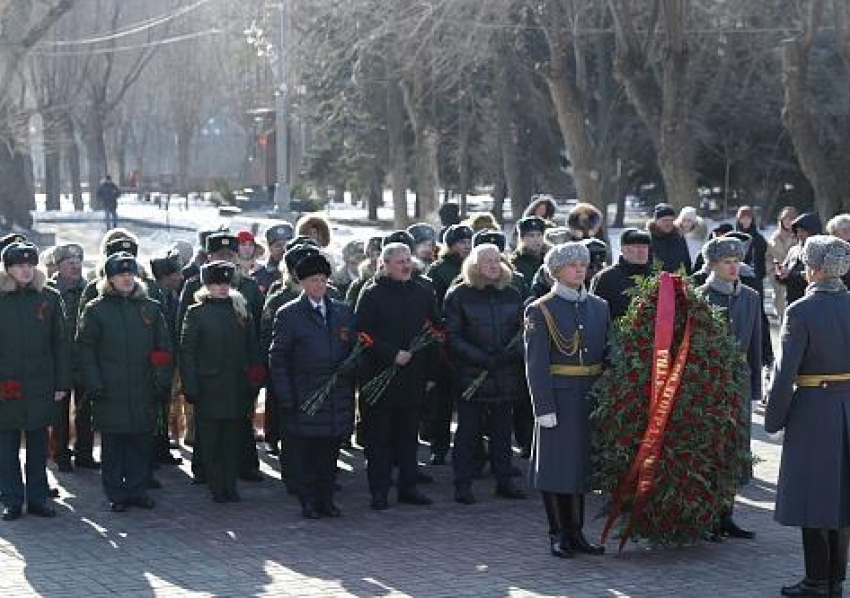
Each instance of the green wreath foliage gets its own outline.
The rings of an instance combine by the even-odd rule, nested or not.
[[[713,529],[721,513],[731,505],[743,472],[751,466],[750,452],[742,434],[744,418],[749,418],[749,405],[745,405],[746,363],[723,313],[686,285],[684,291],[677,289],[674,336],[670,360],[674,361],[683,337],[687,314],[693,317],[689,353],[675,405],[668,421],[651,494],[640,513],[632,512],[636,490],[629,488],[620,495],[624,510],[615,534],[621,536],[630,525],[629,538],[663,546],[692,543]],[[660,277],[640,279],[628,312],[616,322],[611,365],[593,388],[594,454],[595,487],[602,490],[609,510],[614,506],[621,481],[630,469],[640,446],[648,424],[655,321]]]

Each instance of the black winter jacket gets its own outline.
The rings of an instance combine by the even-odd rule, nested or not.
[[[524,306],[520,292],[510,284],[512,273],[506,265],[502,265],[502,277],[496,285],[485,286],[477,275],[470,271],[464,271],[464,282],[450,290],[444,303],[444,313],[449,351],[457,360],[460,392],[465,391],[484,370],[489,372],[483,384],[470,400],[484,402],[502,402],[515,401],[524,382],[523,369],[523,345],[520,333]]]

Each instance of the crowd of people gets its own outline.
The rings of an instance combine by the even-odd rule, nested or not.
[[[416,461],[420,438],[430,444],[430,464],[445,465],[450,452],[457,503],[474,505],[473,482],[489,464],[497,496],[513,501],[527,498],[513,465],[514,451],[529,462],[529,486],[541,491],[550,529],[551,553],[560,557],[604,552],[583,537],[584,495],[590,491],[591,435],[589,391],[605,366],[614,322],[627,311],[637,279],[658,269],[687,276],[709,302],[723,309],[746,362],[749,399],[762,399],[763,368],[775,362],[768,317],[788,315],[807,295],[813,271],[824,272],[821,286],[846,293],[847,267],[822,265],[850,246],[850,215],[837,215],[823,228],[819,215],[783,208],[770,239],[763,237],[753,209],[742,205],[733,222],[711,225],[693,209],[657,204],[645,229],[628,228],[619,236],[619,256],[610,250],[603,213],[581,202],[559,223],[554,202],[534,201],[510,231],[503,231],[490,213],[472,213],[462,221],[457,204],[443,204],[439,229],[425,223],[348,243],[339,255],[331,255],[331,224],[323,215],[309,214],[295,224],[277,222],[264,231],[264,244],[250,231],[211,230],[198,232],[198,243],[144,248],[153,259],[141,261],[138,239],[126,229],[112,228],[103,237],[96,269],[83,273],[84,248],[68,243],[42,252],[19,234],[1,239],[0,320],[8,342],[0,345],[0,483],[5,522],[31,515],[54,517],[46,469],[49,451],[61,474],[80,468],[100,469],[103,489],[113,512],[156,506],[148,490],[158,487],[156,466],[180,462],[169,450],[178,440],[192,447],[193,484],[206,484],[215,503],[239,502],[238,481],[262,481],[254,423],[258,397],[265,392],[263,439],[267,451],[278,456],[287,490],[299,498],[306,519],[341,516],[334,496],[340,447],[355,444],[365,449],[372,510],[389,509],[392,486],[400,503],[428,506],[432,499],[420,488],[429,478]],[[800,321],[786,317],[782,336],[797,352],[783,351],[772,392],[784,406],[780,416],[769,405],[769,428],[788,429],[787,444],[806,432],[791,433],[790,385],[795,379],[806,345],[798,341]],[[842,503],[814,526],[799,495],[782,501],[783,518],[795,526],[840,529],[850,524],[850,509]],[[718,520],[717,536],[754,537],[736,524],[730,510]],[[848,536],[842,532],[830,544],[846,560]],[[804,593],[825,579],[815,571],[796,589]],[[18,459],[22,434],[26,436],[25,484]],[[772,288],[774,314],[765,309],[765,284]],[[100,434],[100,462],[94,458],[94,432]],[[807,547],[821,537],[803,533]],[[850,483],[842,477],[836,484],[847,491]],[[780,500],[787,484],[780,475]]]

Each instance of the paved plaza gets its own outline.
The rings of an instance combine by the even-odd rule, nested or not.
[[[424,489],[436,499],[433,507],[392,506],[387,512],[370,511],[361,451],[345,451],[339,502],[345,513],[341,520],[302,520],[297,500],[286,495],[277,475],[276,462],[264,456],[265,483],[241,483],[243,503],[222,505],[212,503],[204,487],[190,485],[187,466],[162,468],[157,475],[165,487],[152,493],[159,503],[153,511],[110,512],[101,490],[99,473],[83,470],[70,474],[50,473],[61,489],[58,519],[47,520],[30,517],[0,525],[0,597],[40,594],[47,596],[361,596],[474,597],[525,596],[776,596],[780,585],[796,578],[803,568],[798,530],[779,527],[771,519],[780,445],[764,436],[757,413],[752,447],[760,458],[754,482],[740,495],[736,513],[742,525],[758,532],[756,541],[732,541],[663,550],[632,544],[620,555],[611,541],[607,556],[564,561],[548,556],[546,519],[538,496],[517,503],[494,497],[491,477],[475,482],[478,505],[462,506],[453,502],[450,467],[430,467],[436,483]],[[598,539],[601,521],[590,522],[590,536]],[[591,500],[588,512],[598,512],[599,500]]]

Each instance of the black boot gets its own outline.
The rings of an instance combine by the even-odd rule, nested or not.
[[[542,492],[542,496],[549,525],[550,550],[552,555],[561,558],[572,558],[574,555],[573,551],[569,544],[563,541],[563,532],[565,528],[564,524],[561,519],[561,513],[557,494],[549,492]]]
[[[806,528],[802,528],[804,560],[805,564],[805,578],[798,583],[790,586],[786,586],[781,589],[782,595],[795,597],[818,596],[830,596],[829,581],[830,566],[828,534],[826,530]]]
[[[848,545],[850,545],[850,528],[841,528],[841,529],[829,531],[829,549],[830,553],[829,572],[829,587],[831,596],[841,596],[843,589],[843,583],[845,579],[847,560],[848,560]]]
[[[755,539],[755,533],[751,531],[745,530],[737,525],[732,516],[732,510],[731,508],[721,516],[720,529],[722,535],[732,538],[745,539]]]
[[[604,554],[604,547],[592,544],[586,539],[583,533],[584,517],[584,494],[565,494],[559,496],[562,513],[566,513],[566,516],[562,515],[568,523],[568,530],[567,537],[569,544],[574,551],[581,553],[595,555],[600,555]]]

